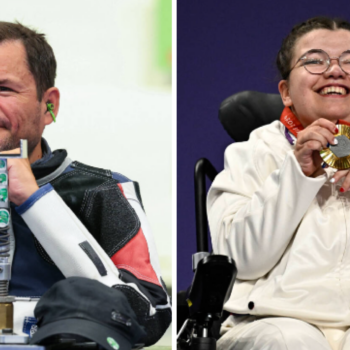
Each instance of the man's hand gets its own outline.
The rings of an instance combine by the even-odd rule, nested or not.
[[[322,118],[317,120],[300,132],[298,134],[294,152],[296,158],[304,174],[309,177],[315,177],[320,175],[325,172],[321,169],[322,159],[319,153],[322,149],[326,148],[328,144],[334,144],[335,142],[334,134],[338,132],[338,130],[335,125],[330,121]]]
[[[14,158],[8,158],[7,161],[8,172],[9,190],[9,200],[19,206],[27,200],[33,193],[39,189],[34,176],[32,172],[30,164],[28,159]],[[1,152],[3,154],[10,153],[8,154],[19,153],[19,149]]]

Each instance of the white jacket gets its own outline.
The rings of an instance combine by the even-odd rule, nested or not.
[[[340,185],[331,184],[329,180],[334,173],[334,169],[328,168],[325,175],[315,178],[305,177],[293,153],[294,146],[290,145],[284,134],[284,127],[278,120],[252,132],[249,141],[230,145],[225,152],[225,168],[216,178],[208,194],[208,213],[214,253],[227,255],[233,258],[237,264],[238,273],[231,297],[225,305],[225,309],[231,312],[241,314],[286,316],[301,319],[316,325],[332,327],[350,326],[350,193],[343,194],[339,192]]]

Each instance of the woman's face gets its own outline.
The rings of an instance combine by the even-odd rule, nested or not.
[[[299,62],[289,75],[289,81],[283,80],[279,83],[279,89],[284,105],[292,108],[292,109],[304,127],[305,127],[320,118],[325,118],[335,123],[339,119],[350,121],[350,75],[344,73],[338,64],[338,60],[331,60],[331,64],[327,71],[321,74],[311,74]],[[318,29],[310,32],[298,39],[295,45],[291,67],[293,67],[301,56],[311,49],[322,49],[331,57],[338,57],[345,51],[350,49],[350,31],[342,29],[333,31],[325,29]],[[340,86],[346,89],[346,95],[328,94],[321,94],[323,87]]]

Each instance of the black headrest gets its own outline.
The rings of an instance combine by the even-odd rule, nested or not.
[[[270,94],[252,91],[244,91],[235,94],[227,98],[221,103],[219,111],[219,118],[226,131],[235,141],[239,142],[248,140],[251,131],[259,127],[270,123],[275,120],[278,120],[284,108],[281,98],[279,94]]]

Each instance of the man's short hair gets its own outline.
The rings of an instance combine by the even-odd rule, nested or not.
[[[56,68],[57,66],[55,57],[52,49],[45,39],[45,35],[37,32],[19,23],[13,23],[0,21],[0,43],[7,41],[16,41],[18,40],[23,43],[26,53],[28,67],[35,80],[38,100],[41,101],[46,90],[54,86],[56,74]]]

